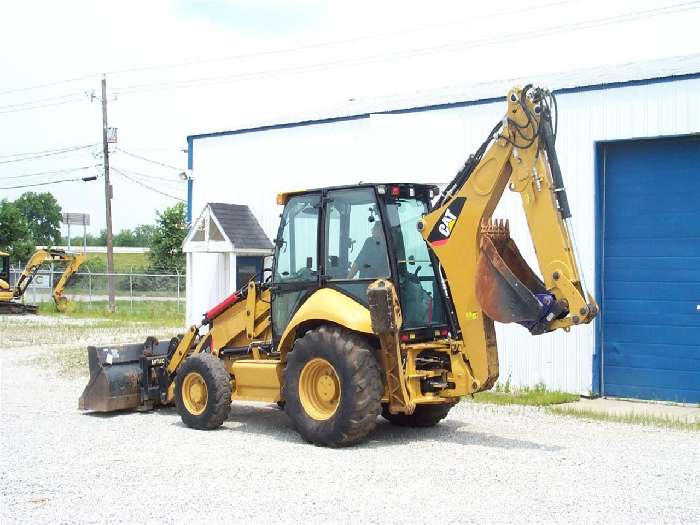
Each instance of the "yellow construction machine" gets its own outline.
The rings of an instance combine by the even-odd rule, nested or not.
[[[0,314],[17,314],[36,313],[37,305],[24,304],[19,301],[36,275],[40,267],[44,264],[53,262],[66,263],[64,271],[59,279],[53,287],[52,294],[57,310],[64,313],[67,309],[69,301],[63,294],[65,287],[70,279],[77,271],[85,259],[85,254],[75,254],[56,249],[38,249],[31,257],[20,275],[14,287],[10,287],[10,273],[9,254],[0,251]]]
[[[199,429],[216,429],[226,420],[232,399],[279,403],[303,438],[318,445],[343,446],[363,441],[373,429],[380,414],[395,425],[426,427],[439,423],[461,397],[492,388],[499,372],[494,322],[518,323],[535,335],[591,322],[599,310],[593,297],[586,292],[576,261],[568,220],[570,213],[555,149],[556,121],[554,96],[546,90],[528,86],[508,92],[506,114],[451,182],[440,192],[436,186],[406,183],[364,184],[283,193],[276,200],[284,207],[275,243],[276,249],[269,277],[252,282],[203,315],[202,322],[170,341],[160,342],[151,337],[144,344],[88,347],[90,378],[78,407],[96,412],[174,404],[186,426]],[[542,276],[533,273],[509,235],[508,222],[491,218],[506,187],[520,196]]]

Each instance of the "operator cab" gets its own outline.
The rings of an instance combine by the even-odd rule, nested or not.
[[[280,195],[278,203],[286,203],[276,241],[275,262],[273,270],[274,297],[272,309],[274,339],[278,339],[291,317],[309,296],[321,287],[333,288],[367,306],[367,287],[378,278],[390,278],[398,290],[403,315],[402,336],[413,341],[433,339],[446,336],[448,323],[445,306],[445,294],[437,264],[416,226],[418,222],[429,209],[431,199],[439,192],[436,186],[415,184],[369,184],[307,191]]]
[[[4,252],[0,252],[0,281],[4,281],[4,285],[0,285],[1,288],[5,288],[5,284],[9,286],[10,278],[10,255]]]

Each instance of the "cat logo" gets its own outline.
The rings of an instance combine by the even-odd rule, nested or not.
[[[442,218],[439,224],[438,229],[443,236],[447,238],[449,237],[452,229],[457,218],[448,208]]]
[[[457,197],[450,206],[446,209],[428,237],[428,242],[433,246],[441,246],[447,243],[451,235],[457,221],[467,199],[463,197]]]

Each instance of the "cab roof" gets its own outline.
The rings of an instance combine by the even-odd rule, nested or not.
[[[386,188],[394,186],[407,187],[412,187],[421,192],[426,192],[432,190],[434,194],[440,193],[439,187],[434,184],[428,184],[401,182],[388,182],[386,183],[364,183],[350,185],[332,186],[320,188],[295,190],[279,193],[276,200],[278,205],[284,205],[292,196],[331,190],[338,190],[364,188],[373,188],[382,187]]]

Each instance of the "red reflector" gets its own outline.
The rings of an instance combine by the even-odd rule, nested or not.
[[[409,340],[409,336],[406,334],[402,334],[400,337],[401,342],[408,342]]]
[[[397,186],[392,186],[390,191],[392,196],[399,196],[400,192],[400,188]]]
[[[448,329],[444,328],[441,331],[441,336],[443,337],[447,337],[449,332],[448,333]]]

